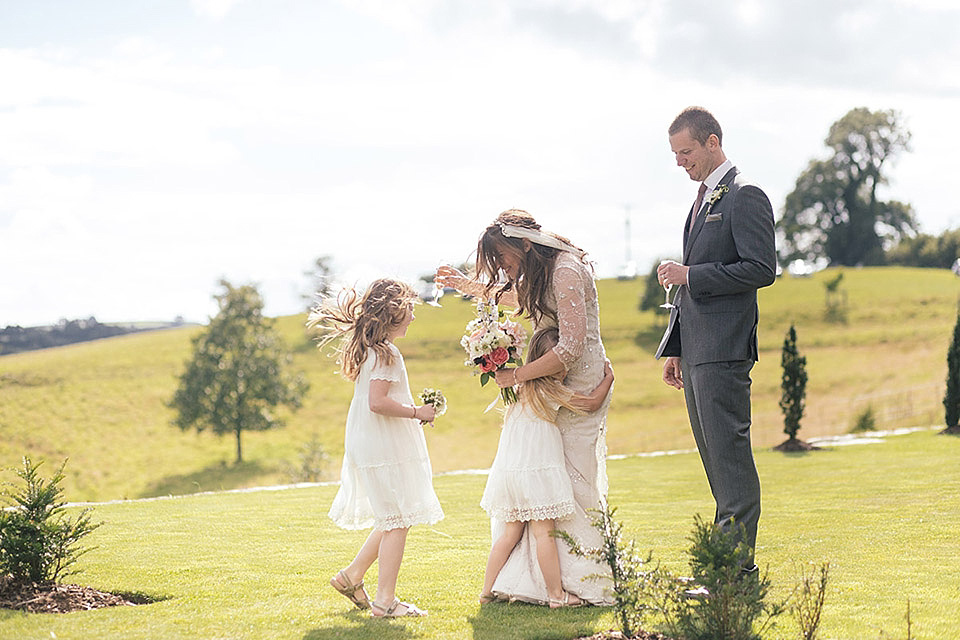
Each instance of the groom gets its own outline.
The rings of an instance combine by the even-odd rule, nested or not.
[[[655,356],[666,356],[662,377],[665,384],[684,391],[689,420],[716,505],[715,522],[725,530],[743,531],[751,555],[741,569],[749,574],[757,569],[753,561],[760,510],[760,484],[751,449],[751,370],[758,357],[757,335],[758,317],[757,289],[774,283],[776,267],[774,221],[770,201],[760,188],[746,180],[724,155],[720,125],[710,112],[700,107],[689,107],[679,114],[668,129],[670,145],[677,162],[700,187],[683,229],[683,264],[668,260],[658,267],[658,279],[662,286],[678,286],[666,331]]]

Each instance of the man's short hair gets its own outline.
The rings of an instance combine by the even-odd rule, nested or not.
[[[689,129],[691,136],[701,144],[705,144],[711,134],[716,134],[722,148],[722,131],[719,123],[713,115],[703,107],[692,106],[686,108],[675,118],[668,131],[669,135],[674,135],[685,129]]]

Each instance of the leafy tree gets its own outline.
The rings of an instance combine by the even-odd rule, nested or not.
[[[921,233],[914,237],[902,239],[899,244],[887,252],[887,263],[896,265],[933,268],[951,268],[960,255],[960,230],[946,230],[939,236]]]
[[[916,232],[917,225],[911,206],[897,201],[882,202],[877,195],[878,187],[888,182],[883,166],[901,151],[909,151],[910,132],[903,127],[898,113],[892,110],[872,112],[865,108],[855,108],[832,125],[825,143],[833,154],[825,160],[813,160],[797,180],[794,190],[787,196],[783,216],[778,225],[783,239],[780,245],[780,259],[784,265],[798,258],[811,262],[824,256],[833,265],[881,264],[884,260],[884,245]]]
[[[218,435],[233,433],[236,438],[237,463],[242,462],[241,434],[245,430],[260,431],[282,426],[283,422],[275,413],[276,407],[285,406],[297,410],[308,387],[303,375],[288,372],[291,359],[273,325],[273,320],[263,317],[263,300],[254,285],[235,287],[225,280],[220,281],[224,291],[215,297],[220,309],[205,331],[193,338],[193,355],[181,377],[171,405],[178,413],[174,423],[184,431],[192,427],[201,432],[208,428]]]
[[[960,393],[960,312],[958,312],[957,320],[954,328],[952,341],[947,356],[947,368],[946,389],[943,402],[945,410],[946,433],[956,434],[960,432]]]

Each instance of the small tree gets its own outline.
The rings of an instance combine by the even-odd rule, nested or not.
[[[846,301],[847,303],[846,291],[839,287],[845,275],[841,271],[833,278],[823,283],[825,291],[825,311],[824,318],[829,322],[835,322],[843,324],[847,323],[847,316]]]
[[[660,261],[656,260],[644,281],[644,291],[638,305],[640,311],[654,310],[655,318],[662,317],[666,318],[669,314],[669,310],[661,307],[665,300],[666,292],[659,282],[657,271]],[[672,295],[676,293],[676,288],[671,290]]]
[[[781,397],[779,404],[784,416],[784,433],[788,435],[788,440],[779,445],[774,449],[782,451],[793,451],[808,450],[815,447],[796,438],[805,409],[805,399],[807,378],[806,365],[806,357],[799,354],[796,342],[796,330],[792,324],[787,333],[783,344],[781,362],[782,368]]]
[[[315,305],[318,297],[323,298],[329,296],[333,290],[333,281],[334,277],[333,260],[332,256],[324,255],[315,259],[311,269],[304,271],[304,275],[310,279],[309,290],[300,297],[307,303],[308,310]]]
[[[956,320],[953,336],[947,355],[947,366],[946,389],[944,399],[946,429],[942,433],[955,435],[960,433],[960,391],[960,311]]]
[[[274,411],[279,405],[297,410],[308,387],[303,375],[288,372],[292,358],[273,326],[273,321],[262,316],[263,302],[255,286],[249,285],[235,287],[222,279],[223,293],[215,296],[221,309],[204,331],[193,339],[193,355],[181,377],[171,405],[178,413],[174,423],[184,431],[192,427],[201,432],[208,428],[218,435],[233,433],[236,438],[236,463],[242,462],[241,434],[245,430],[262,431],[282,426],[283,422]]]
[[[48,482],[43,480],[38,473],[39,464],[35,466],[28,457],[23,457],[23,470],[16,471],[26,486],[7,496],[11,506],[0,510],[0,576],[9,575],[15,584],[35,583],[58,583],[61,578],[79,572],[72,568],[78,558],[91,549],[80,549],[80,540],[99,527],[100,523],[91,523],[89,509],[84,509],[73,521],[64,514],[66,504],[62,498],[63,490],[59,485],[63,478],[64,461]]]
[[[606,566],[610,572],[610,577],[598,573],[587,577],[593,579],[610,581],[614,603],[614,611],[624,637],[631,638],[642,629],[644,619],[658,611],[658,607],[652,603],[662,591],[663,574],[656,570],[649,570],[652,554],[643,558],[636,553],[634,540],[625,543],[622,539],[622,524],[613,520],[616,510],[605,503],[602,509],[594,509],[590,524],[601,534],[601,546],[594,548],[584,548],[578,540],[565,531],[557,529],[553,535],[565,541],[570,548],[569,552],[577,557],[590,558],[600,566]]]

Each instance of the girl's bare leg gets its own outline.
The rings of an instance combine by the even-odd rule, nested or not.
[[[383,608],[389,607],[395,598],[396,585],[404,551],[406,538],[409,528],[397,528],[383,531],[379,545],[378,585],[375,602]]]
[[[369,535],[353,560],[343,571],[353,584],[359,583],[363,578],[367,571],[378,558],[383,531],[373,530]]]
[[[495,581],[513,549],[522,537],[525,522],[519,521],[505,522],[504,532],[492,545],[485,571],[484,582],[481,597],[490,595]]]
[[[536,542],[538,563],[547,588],[548,596],[551,600],[564,602],[564,590],[562,585],[558,551],[555,538],[550,534],[555,528],[555,520],[535,520],[529,522],[533,536]],[[580,600],[571,594],[573,601],[569,604],[577,604]]]

